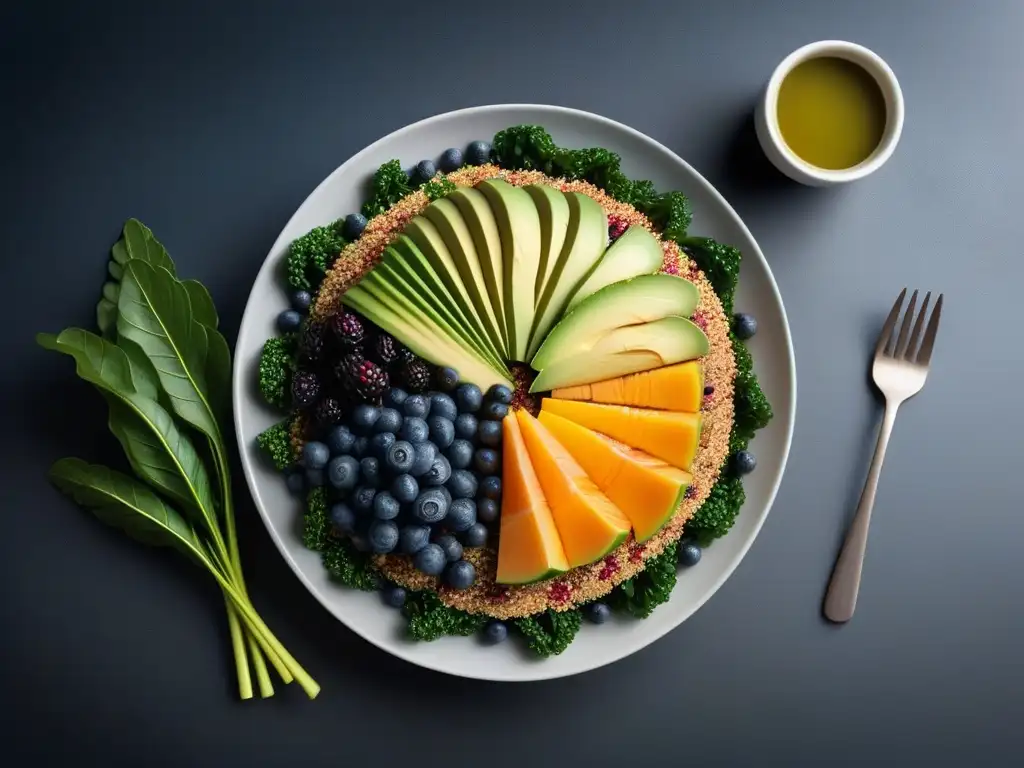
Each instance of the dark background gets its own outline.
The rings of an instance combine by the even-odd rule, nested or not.
[[[2,751],[17,764],[176,765],[622,765],[1015,765],[1024,705],[1021,455],[1020,252],[1024,58],[1019,51],[1024,2],[548,2],[399,4],[188,2],[172,3],[5,3],[0,11],[0,238],[6,313],[2,372],[4,525],[0,541]],[[168,247],[183,273],[209,285],[232,340],[253,278],[279,229],[324,175],[368,143],[421,117],[471,105],[514,101],[562,104],[602,113],[645,132],[687,158],[732,202],[758,239],[780,284],[792,326],[799,376],[797,427],[786,478],[760,538],[730,580],[691,620],[655,645],[615,665],[567,680],[521,685],[486,684],[443,677],[395,660],[360,641],[313,601],[274,550],[238,476],[243,550],[255,602],[279,637],[324,687],[314,703],[292,686],[270,701],[237,702],[222,604],[205,577],[173,554],[145,550],[82,513],[47,484],[49,463],[68,453],[101,460],[116,455],[101,399],[73,376],[69,361],[35,347],[33,333],[91,324],[108,250],[127,216],[142,218]],[[880,52],[900,77],[908,108],[903,140],[889,164],[867,180],[833,191],[799,188],[770,173],[751,142],[748,114],[771,69],[793,48],[822,37],[854,40]],[[824,584],[861,486],[880,409],[865,380],[866,360],[881,318],[903,285],[945,292],[947,301],[930,381],[898,419],[881,485],[857,616],[842,629],[826,625],[819,613]]]

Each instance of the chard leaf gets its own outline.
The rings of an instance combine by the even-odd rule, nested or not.
[[[216,308],[208,289],[200,282],[193,279],[181,281],[190,299],[193,316],[198,322],[211,329],[218,329],[219,320]]]
[[[226,423],[230,407],[230,392],[232,373],[231,351],[225,338],[220,332],[212,328],[206,328],[208,347],[206,374],[210,404],[216,419],[219,423]]]
[[[146,486],[130,477],[100,465],[91,465],[77,458],[65,458],[56,462],[50,469],[49,478],[60,490],[91,511],[104,523],[120,529],[136,540],[152,546],[170,546],[191,557],[210,568],[210,562],[203,543],[192,526],[177,512],[166,504]]]
[[[108,271],[112,279],[104,284],[101,297],[96,309],[97,326],[102,334],[108,338],[113,338],[116,328],[118,298],[125,265],[132,258],[140,259],[157,266],[162,266],[174,274],[175,268],[172,260],[164,247],[155,238],[150,230],[136,219],[129,219],[124,225],[121,238],[112,246]]]

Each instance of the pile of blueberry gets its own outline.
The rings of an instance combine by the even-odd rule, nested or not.
[[[436,391],[413,395],[398,387],[386,390],[381,405],[358,404],[343,422],[330,429],[323,441],[306,442],[301,456],[308,485],[326,485],[332,494],[331,520],[336,532],[349,537],[357,549],[381,554],[399,552],[411,557],[416,568],[427,575],[442,576],[450,588],[465,589],[477,578],[473,564],[463,558],[463,547],[483,547],[500,512],[502,421],[509,409],[513,392],[498,384],[484,393],[474,384],[460,383],[456,370],[441,367],[435,374]]]

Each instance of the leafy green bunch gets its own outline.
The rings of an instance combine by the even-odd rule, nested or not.
[[[97,308],[98,333],[71,327],[58,334],[38,334],[39,345],[74,358],[78,376],[98,389],[109,408],[108,426],[123,447],[132,475],[74,458],[62,458],[51,467],[50,479],[61,490],[99,518],[145,544],[172,547],[209,572],[224,595],[241,699],[253,697],[250,660],[263,698],[275,692],[267,667],[268,661],[285,683],[296,681],[312,699],[320,688],[283,646],[258,615],[247,593],[239,556],[225,428],[228,416],[232,353],[218,327],[218,314],[209,292],[199,281],[178,279],[172,259],[147,227],[131,218],[112,249],[108,280]]]

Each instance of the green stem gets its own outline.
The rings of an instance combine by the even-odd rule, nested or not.
[[[249,647],[249,651],[255,670],[261,698],[268,698],[274,696],[274,687],[268,671],[264,655],[261,650],[256,640],[248,630],[246,637]]]
[[[242,628],[237,612],[229,597],[225,596],[229,626],[234,656],[240,697],[243,701],[253,698],[253,691],[248,662],[248,656]]]

